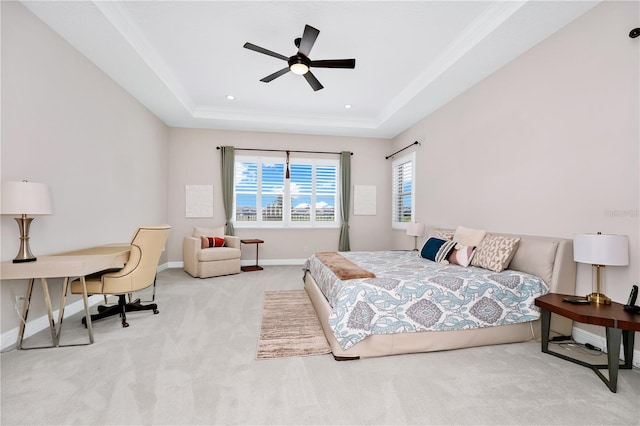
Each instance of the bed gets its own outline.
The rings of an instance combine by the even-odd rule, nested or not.
[[[518,240],[505,271],[497,272],[474,266],[463,267],[445,261],[437,262],[422,258],[421,252],[407,251],[318,253],[307,259],[304,269],[305,288],[313,304],[335,359],[342,360],[444,350],[528,341],[539,337],[539,310],[532,304],[535,297],[548,292],[575,294],[576,265],[573,259],[573,245],[571,239],[495,233],[486,233],[492,237]],[[565,318],[553,316],[551,328],[554,335],[571,335],[572,322]],[[439,238],[452,240],[455,230],[433,229],[429,233],[427,241]],[[328,265],[327,257],[356,267],[351,272],[337,271],[334,264]]]

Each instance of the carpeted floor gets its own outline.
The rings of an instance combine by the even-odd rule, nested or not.
[[[257,359],[277,358],[295,356],[323,355],[332,352],[323,332],[322,328],[307,292],[303,290],[286,290],[265,292],[262,321],[257,350]]]
[[[7,352],[1,354],[1,425],[41,424],[46,425],[81,424],[137,425],[142,424],[187,425],[191,424],[310,425],[418,425],[433,424],[504,425],[523,424],[546,425],[640,425],[640,371],[620,371],[618,393],[611,393],[591,370],[542,353],[537,342],[339,362],[330,355],[256,360],[256,353],[265,291],[303,289],[301,268],[297,266],[266,266],[264,271],[207,279],[193,279],[179,269],[166,270],[158,275],[159,315],[133,312],[129,317],[130,328],[122,329],[116,317],[94,323],[95,343],[90,346]],[[87,338],[77,315],[65,321],[62,340],[66,343]]]

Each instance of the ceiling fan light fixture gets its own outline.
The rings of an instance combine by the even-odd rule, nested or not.
[[[288,59],[288,63],[290,71],[297,75],[303,75],[309,72],[311,62],[308,58],[301,54],[298,54],[293,56]]]
[[[319,30],[308,25],[305,25],[303,36],[294,40],[294,44],[298,47],[298,51],[295,55],[288,57],[248,42],[243,45],[244,48],[279,59],[287,61],[288,67],[283,68],[261,79],[261,82],[268,83],[286,74],[290,71],[297,75],[303,75],[305,79],[314,91],[322,90],[323,86],[317,79],[310,70],[311,67],[326,68],[344,68],[351,69],[355,68],[356,59],[335,59],[311,61],[308,56],[319,34]]]
[[[302,63],[294,63],[290,65],[290,71],[297,75],[302,75],[306,74],[309,70],[309,68],[306,64]]]
[[[290,66],[290,70],[295,74],[299,75],[303,75],[307,73],[309,71],[309,67],[306,65],[302,63],[295,63]]]

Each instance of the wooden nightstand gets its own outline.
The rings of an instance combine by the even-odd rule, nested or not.
[[[609,305],[589,304],[574,304],[562,301],[564,297],[576,297],[574,296],[551,293],[540,297],[535,300],[535,305],[541,308],[542,312],[541,322],[542,330],[542,352],[591,368],[609,388],[612,392],[616,392],[617,385],[618,369],[632,369],[635,331],[640,331],[640,315],[624,311],[622,304],[613,302]],[[549,341],[550,321],[552,313],[571,319],[578,322],[606,327],[607,353],[607,364],[590,364],[549,350]],[[620,364],[620,347],[621,341],[623,345],[624,363]],[[608,379],[598,370],[607,368],[609,372]]]
[[[264,270],[263,269],[262,267],[258,265],[258,254],[259,244],[265,243],[263,242],[265,241],[258,239],[242,239],[241,242],[243,244],[255,244],[256,246],[256,265],[251,265],[243,266],[242,265],[241,270],[245,272]]]

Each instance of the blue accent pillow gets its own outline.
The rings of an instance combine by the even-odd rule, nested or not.
[[[454,241],[444,240],[437,238],[432,237],[427,240],[422,248],[421,253],[421,257],[431,260],[435,262],[441,262],[446,261],[451,253],[454,249],[456,244]]]

